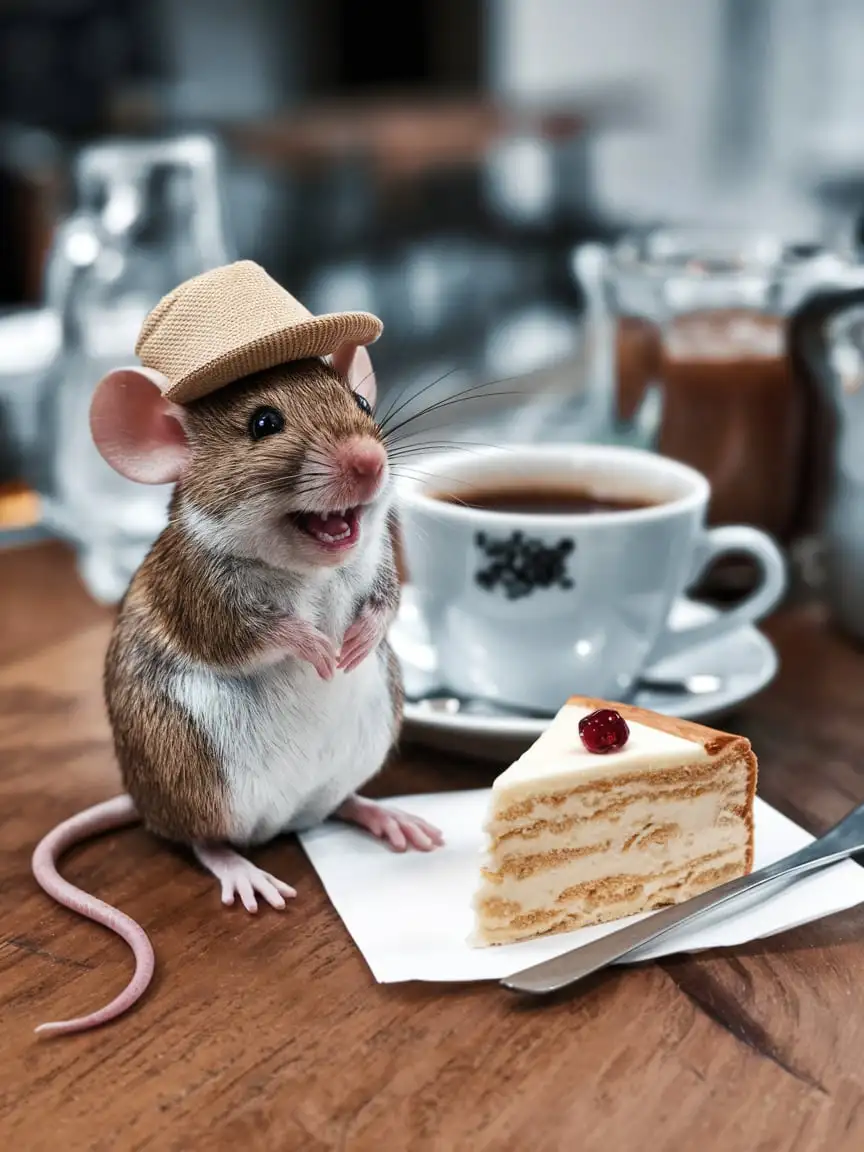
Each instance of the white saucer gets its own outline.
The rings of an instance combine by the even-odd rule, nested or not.
[[[547,719],[518,715],[435,710],[415,698],[441,687],[436,675],[436,658],[412,589],[405,587],[399,615],[389,635],[402,667],[406,692],[404,739],[451,752],[485,759],[508,760],[535,741],[549,723]],[[693,648],[650,669],[652,679],[675,680],[706,673],[721,679],[721,687],[715,692],[699,694],[642,689],[633,698],[633,704],[682,719],[705,720],[715,718],[758,693],[774,678],[778,668],[778,655],[768,639],[752,626],[746,626],[717,640]],[[687,627],[717,614],[715,609],[682,597],[672,611],[673,628]]]

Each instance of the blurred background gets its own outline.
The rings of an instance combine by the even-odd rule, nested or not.
[[[63,534],[79,548],[81,576],[95,597],[112,601],[163,519],[166,493],[134,492],[93,459],[85,417],[90,392],[104,369],[130,361],[140,321],[159,297],[188,275],[237,257],[255,258],[313,311],[370,308],[386,323],[375,357],[383,404],[439,380],[424,398],[440,401],[475,386],[474,399],[417,421],[418,438],[614,440],[642,444],[694,462],[715,482],[714,521],[755,522],[792,545],[807,537],[808,462],[813,458],[805,385],[788,366],[785,319],[816,283],[854,280],[859,270],[859,213],[864,202],[864,6],[856,0],[424,0],[399,5],[375,0],[0,0],[0,477],[7,541],[19,542],[35,530]],[[737,593],[747,576],[727,568],[727,586]]]

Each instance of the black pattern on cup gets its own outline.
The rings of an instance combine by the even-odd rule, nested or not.
[[[573,588],[574,582],[568,571],[568,556],[574,551],[574,541],[569,538],[561,538],[555,545],[549,545],[540,539],[526,536],[522,531],[514,531],[506,537],[495,537],[483,532],[475,534],[475,543],[488,562],[475,572],[475,582],[486,591],[493,592],[500,588],[508,600],[522,599],[539,589],[561,588],[566,590]]]

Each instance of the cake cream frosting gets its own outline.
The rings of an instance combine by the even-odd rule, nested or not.
[[[753,860],[753,812],[758,762],[747,739],[690,722],[669,718],[640,708],[583,697],[571,698],[536,742],[494,781],[485,827],[487,845],[474,901],[475,925],[472,943],[477,946],[511,942],[621,918],[676,903],[751,871]],[[589,752],[580,741],[579,720],[599,708],[614,708],[627,722],[630,737],[622,748],[602,754]]]

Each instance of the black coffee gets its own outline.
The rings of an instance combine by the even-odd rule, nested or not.
[[[630,511],[653,506],[657,501],[632,498],[603,498],[575,487],[559,486],[510,486],[497,485],[488,487],[465,488],[456,493],[436,493],[435,498],[445,502],[491,512],[524,514],[557,515],[586,514]]]

